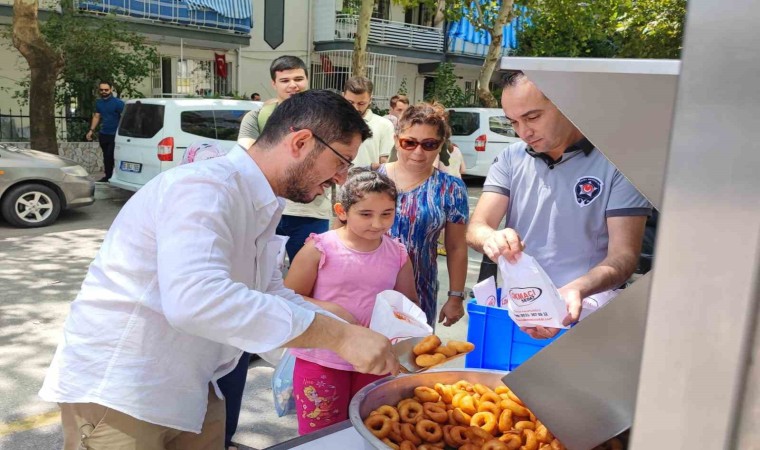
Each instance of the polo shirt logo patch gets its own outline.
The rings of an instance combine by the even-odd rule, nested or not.
[[[578,179],[574,189],[576,201],[580,207],[585,207],[592,203],[601,194],[603,186],[603,182],[598,178],[590,176],[586,176]]]

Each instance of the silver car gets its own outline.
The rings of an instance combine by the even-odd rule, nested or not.
[[[74,161],[47,153],[0,144],[0,212],[7,222],[17,227],[40,227],[52,224],[57,218],[61,210],[90,205],[95,201],[95,184],[87,178],[88,172]]]

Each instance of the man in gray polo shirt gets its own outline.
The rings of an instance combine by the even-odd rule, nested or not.
[[[619,287],[631,276],[637,266],[646,219],[651,214],[652,206],[636,189],[581,133],[536,86],[521,73],[517,71],[506,78],[502,95],[502,103],[505,113],[523,142],[510,145],[494,161],[483,188],[483,193],[472,216],[467,235],[468,244],[495,261],[502,255],[513,263],[524,249],[536,259],[559,289],[567,304],[568,314],[564,321],[566,325],[577,321],[580,315],[582,298]],[[524,330],[534,338],[549,338],[558,333],[558,329],[538,327]],[[506,214],[507,228],[497,229]]]

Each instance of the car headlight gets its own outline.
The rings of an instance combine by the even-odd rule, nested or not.
[[[78,177],[86,177],[90,174],[80,165],[76,165],[74,166],[70,166],[62,167],[61,170],[66,174]]]

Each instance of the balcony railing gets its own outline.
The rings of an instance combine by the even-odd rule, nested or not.
[[[370,28],[368,43],[438,52],[443,52],[444,42],[443,31],[438,28],[414,25],[380,19],[371,18]],[[339,14],[335,15],[335,30],[334,41],[355,41],[358,21],[358,16],[354,15]]]

